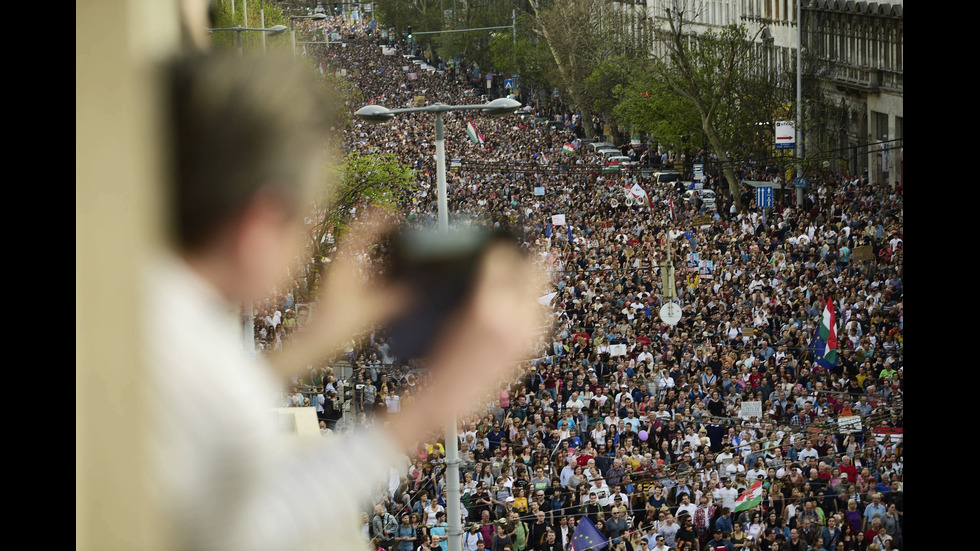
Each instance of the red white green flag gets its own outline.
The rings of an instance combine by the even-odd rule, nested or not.
[[[819,328],[819,336],[824,345],[820,358],[822,364],[836,365],[837,361],[837,351],[838,345],[836,331],[836,318],[832,299],[828,298],[825,305]]]
[[[755,482],[740,495],[736,500],[733,512],[738,512],[756,507],[761,504],[762,498],[762,481],[760,480]]]
[[[565,152],[569,153],[574,152],[575,148],[573,144],[567,142],[562,146],[562,151]]]
[[[482,145],[485,141],[483,135],[477,131],[471,119],[469,119],[467,124],[466,131],[468,137],[472,140],[474,144],[478,144]]]

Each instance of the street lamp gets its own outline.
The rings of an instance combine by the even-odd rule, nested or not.
[[[448,217],[445,156],[445,145],[442,113],[450,111],[482,111],[491,116],[503,116],[513,113],[523,105],[519,101],[507,98],[500,98],[485,104],[469,105],[449,105],[438,103],[423,107],[391,109],[378,105],[368,105],[354,113],[355,117],[365,121],[378,123],[387,121],[402,113],[426,112],[435,114],[436,122],[436,144],[438,211],[439,232],[448,233]],[[458,438],[456,430],[456,416],[454,412],[446,423],[446,440],[447,514],[449,521],[447,528],[449,549],[461,549],[462,526],[460,520],[460,496]]]
[[[322,20],[327,18],[326,14],[320,13],[315,13],[317,14],[302,16],[290,16],[290,25],[292,37],[292,46],[293,56],[296,57],[296,43],[295,24],[295,20],[300,19],[307,19]]]
[[[239,55],[243,54],[241,34],[243,32],[250,31],[267,33],[271,35],[277,35],[287,30],[287,27],[283,25],[276,25],[269,28],[252,28],[239,26],[223,28],[212,28],[208,31],[212,33],[219,31],[232,31],[236,32]]]

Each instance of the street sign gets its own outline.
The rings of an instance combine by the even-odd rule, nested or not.
[[[662,306],[659,313],[660,313],[660,319],[669,325],[676,325],[679,321],[681,317],[681,309],[675,302],[668,302]]]
[[[504,88],[507,89],[513,89],[514,87],[514,83],[512,78],[510,78],[504,80]]]
[[[487,73],[486,75],[486,79],[487,81],[491,81],[492,79],[492,75],[491,73]]]
[[[760,186],[756,188],[756,206],[761,208],[764,207],[773,207],[773,186]]]
[[[808,183],[805,177],[797,177],[795,180],[795,187],[800,189],[804,189],[807,187]]]
[[[775,149],[791,149],[795,148],[796,135],[795,130],[795,121],[775,121]]]

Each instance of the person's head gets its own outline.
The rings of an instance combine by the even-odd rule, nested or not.
[[[332,103],[297,65],[270,59],[252,58],[247,61],[226,54],[189,55],[173,63],[168,70],[167,116],[174,145],[171,152],[170,227],[173,247],[194,265],[207,267],[207,274],[227,300],[254,300],[266,294],[285,274],[285,268],[299,251],[302,211],[323,168],[321,154],[334,120]]]

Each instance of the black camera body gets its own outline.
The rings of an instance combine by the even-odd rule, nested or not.
[[[431,230],[403,230],[389,236],[390,253],[388,274],[393,283],[404,285],[409,289],[411,304],[404,313],[389,324],[391,353],[403,360],[420,358],[427,355],[472,293],[482,257],[491,245],[497,243],[509,243],[517,247],[515,239],[509,233],[476,228],[468,228],[442,232]]]

